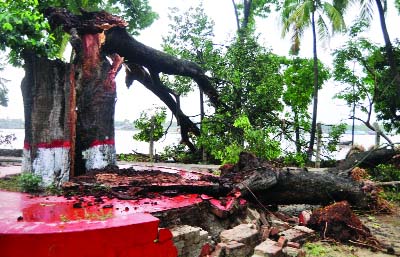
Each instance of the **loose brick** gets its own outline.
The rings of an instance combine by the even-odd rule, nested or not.
[[[294,228],[286,230],[280,233],[279,235],[284,236],[290,241],[294,242],[298,242],[302,240],[306,239],[313,236],[314,235],[314,231],[306,227],[302,226],[295,226]]]
[[[257,256],[274,257],[283,257],[284,255],[282,249],[283,248],[279,246],[277,242],[273,241],[274,240],[267,239],[260,244],[255,247],[253,256]]]
[[[288,241],[289,240],[284,237],[285,236],[280,236],[278,240],[278,245],[281,247],[285,247],[287,245]]]
[[[290,257],[305,257],[306,255],[305,251],[304,250],[291,247],[286,247],[284,248],[283,249],[283,254],[284,252],[285,256]]]
[[[229,230],[222,231],[220,235],[221,242],[227,243],[227,242],[231,241],[235,241],[248,245],[256,245],[259,241],[259,234],[258,230],[253,227],[252,225],[246,224],[241,224]]]
[[[288,248],[289,247],[300,249],[301,245],[298,243],[289,241],[287,244]]]

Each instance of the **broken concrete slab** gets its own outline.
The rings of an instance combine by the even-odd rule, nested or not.
[[[229,230],[222,231],[220,235],[221,242],[226,243],[230,242],[231,241],[235,241],[249,245],[256,245],[259,240],[259,233],[255,226],[250,224],[241,224]]]
[[[301,242],[314,236],[315,235],[314,230],[308,228],[303,226],[295,226],[295,227],[281,232],[281,233],[278,235],[283,236],[289,241],[294,242]]]
[[[277,242],[270,239],[267,239],[260,244],[256,246],[254,250],[254,255],[251,257],[282,257],[284,256],[281,245],[280,247]]]

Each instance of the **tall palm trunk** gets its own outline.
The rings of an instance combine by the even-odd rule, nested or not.
[[[310,135],[310,141],[307,153],[307,157],[310,161],[312,157],[316,131],[317,112],[318,102],[318,62],[317,51],[316,38],[315,17],[315,6],[314,9],[312,13],[312,19],[311,21],[313,37],[313,54],[314,68],[313,66],[314,74],[314,85],[313,102],[313,106],[312,123]]]
[[[397,89],[397,98],[400,97],[400,76],[395,57],[392,44],[388,33],[384,15],[384,10],[382,5],[381,0],[376,0],[376,2],[380,19],[381,27],[385,43],[385,48],[388,60],[388,64],[389,64],[394,81],[395,85]]]

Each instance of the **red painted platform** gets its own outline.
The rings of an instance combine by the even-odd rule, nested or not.
[[[67,200],[63,197],[40,197],[32,198],[28,195],[24,194],[0,191],[0,257],[45,257],[49,256],[60,257],[148,257],[170,257],[177,256],[177,251],[172,241],[172,234],[168,229],[158,229],[159,220],[148,213],[165,209],[169,206],[184,206],[201,200],[197,196],[191,195],[168,199],[143,199],[139,201],[123,201],[103,199],[103,203],[96,203],[94,197]]]
[[[173,257],[177,256],[177,249],[173,244],[171,232],[167,229],[159,229],[159,220],[150,214],[198,204],[208,200],[211,212],[222,218],[227,216],[239,208],[246,205],[246,200],[239,199],[240,195],[232,195],[222,199],[215,199],[206,195],[188,194],[183,194],[171,197],[156,194],[152,194],[152,198],[141,198],[137,200],[124,200],[90,197],[74,197],[70,198],[50,196],[46,197],[33,197],[26,194],[0,191],[0,257]],[[199,185],[210,183],[206,181],[200,181],[203,173],[168,167],[142,167],[138,165],[134,170],[151,170],[156,169],[162,172],[178,174],[188,183],[195,183]]]

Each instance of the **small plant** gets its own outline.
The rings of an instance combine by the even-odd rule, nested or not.
[[[377,180],[380,181],[399,181],[400,179],[400,170],[393,165],[391,164],[378,164],[374,170],[373,170],[371,175]]]
[[[50,195],[60,195],[62,194],[62,190],[54,184],[51,184],[51,185],[45,188],[46,193]]]
[[[18,179],[18,182],[20,187],[23,192],[34,193],[40,191],[41,189],[42,178],[36,174],[25,172],[26,173],[22,173]]]
[[[328,251],[328,249],[321,245],[313,243],[307,242],[304,246],[306,250],[307,254],[307,256],[325,256]]]
[[[136,155],[132,154],[125,154],[121,153],[123,154],[117,154],[117,158],[119,161],[123,161],[132,162],[140,161]]]

